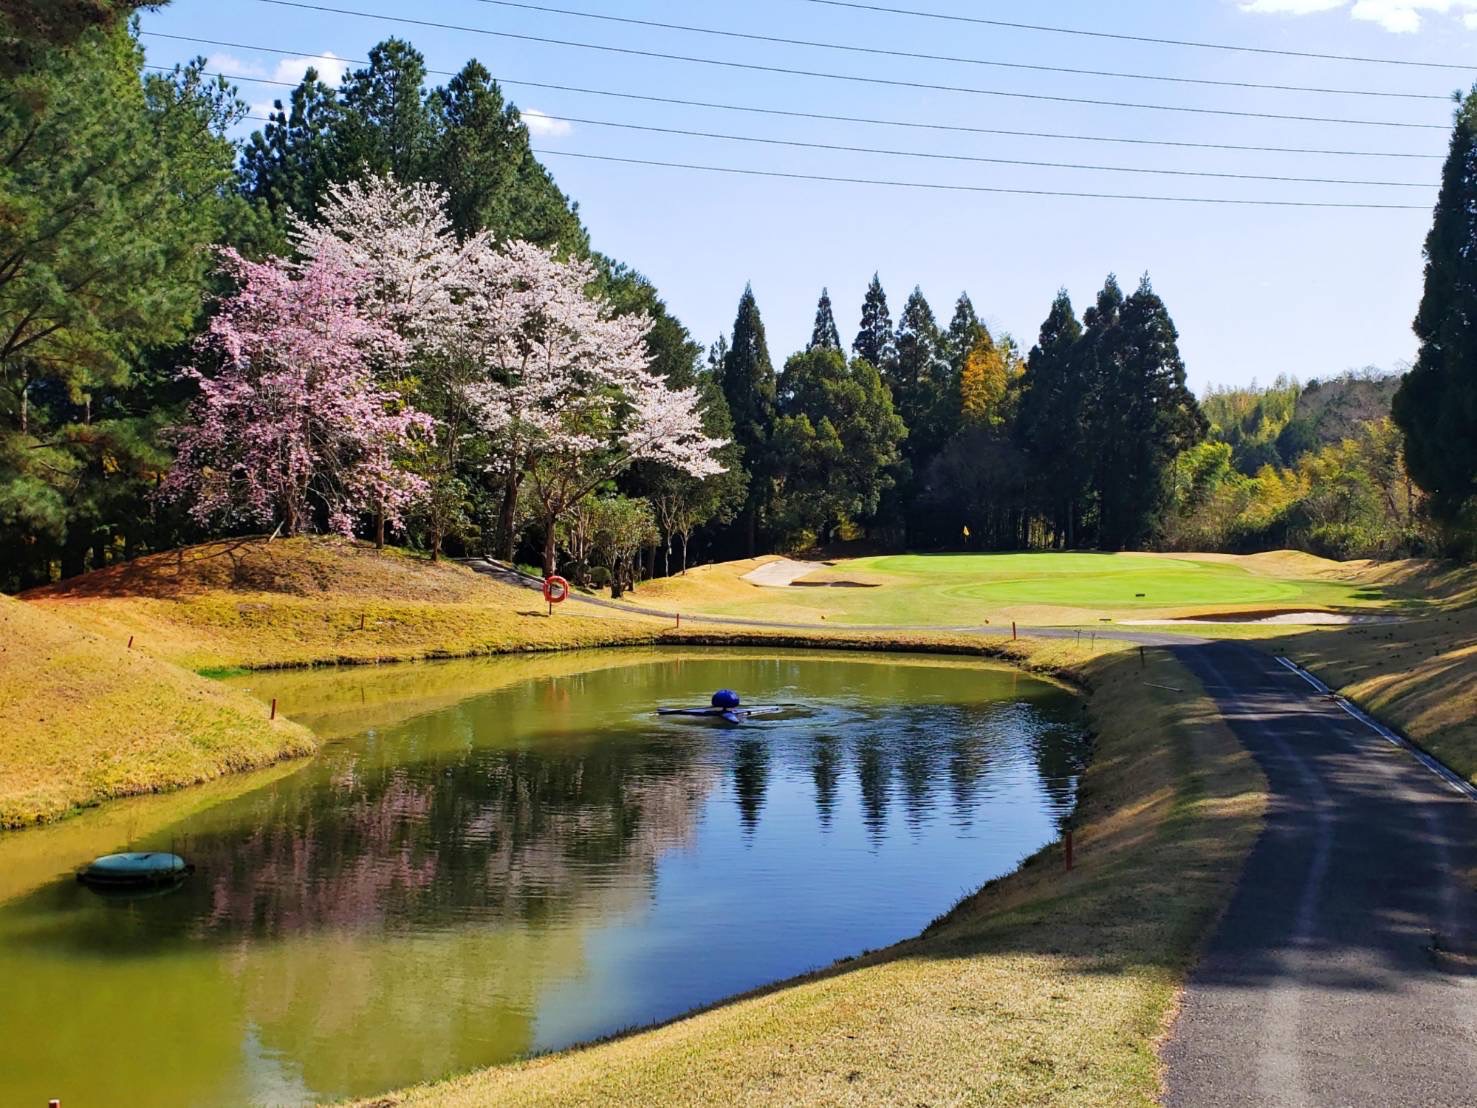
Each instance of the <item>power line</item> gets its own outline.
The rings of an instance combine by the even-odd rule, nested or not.
[[[1005,158],[988,156],[893,149],[744,135],[595,119],[541,112],[541,118],[558,122],[679,136],[830,151],[997,165],[1183,177],[1286,183],[1392,188],[1436,188],[1436,183],[1384,181],[1361,179],[1307,177],[1089,164]],[[202,71],[203,75],[295,88],[292,82],[250,77],[215,71]],[[250,116],[266,122],[273,122],[272,117]],[[160,65],[145,68],[167,71]]]
[[[1429,205],[1421,205],[1169,196],[1032,189],[834,176],[664,161],[550,149],[531,148],[532,152],[542,157],[552,156],[645,166],[682,169],[712,173],[912,189],[1042,197],[1144,201],[1190,204],[1317,209],[1411,211],[1429,212]]]
[[[1306,59],[1473,72],[1477,67],[1471,64],[1447,63],[1290,50],[1222,43],[1165,38],[1016,22],[980,17],[894,7],[851,0],[800,0],[813,4],[910,17],[1029,31],[1149,44]]]
[[[966,125],[842,115],[695,100],[498,77],[499,84],[651,103],[789,118],[952,133],[1176,148],[1219,151],[1397,159],[1442,160],[1442,154],[1219,143],[1017,130]],[[368,65],[365,60],[228,41],[142,30],[144,36],[267,53],[287,57],[334,61],[351,65]],[[451,77],[456,71],[428,69],[430,75]],[[256,78],[239,78],[265,83],[290,84],[286,82],[264,82]]]
[[[1306,86],[1077,68],[949,55],[935,54],[751,33],[596,13],[510,0],[475,0],[482,4],[619,24],[764,43],[812,48],[848,53],[1039,72],[1239,89],[1414,100],[1450,101],[1449,94]]]
[[[1181,105],[1149,104],[988,89],[825,72],[714,59],[559,39],[406,17],[364,12],[293,0],[256,0],[261,3],[304,10],[446,30],[609,53],[750,71],[809,77],[881,86],[961,93],[972,95],[1057,103],[1213,116],[1403,129],[1448,130],[1448,125],[1257,112],[1193,107]]]

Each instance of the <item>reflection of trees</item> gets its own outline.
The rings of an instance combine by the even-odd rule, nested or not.
[[[746,833],[752,834],[757,827],[768,784],[770,752],[766,742],[753,739],[743,739],[735,743],[733,759],[734,786],[741,819]]]
[[[811,771],[815,786],[815,798],[820,823],[823,828],[830,828],[840,775],[842,754],[840,740],[832,734],[819,734],[813,739]]]
[[[1043,785],[1063,818],[1068,815],[1075,800],[1077,782],[1086,767],[1091,748],[1079,729],[1073,725],[1047,720],[1029,730],[1031,748]]]
[[[874,845],[879,845],[885,836],[889,795],[889,766],[883,738],[874,733],[868,733],[859,740],[855,748],[856,769],[863,811],[863,822]]]

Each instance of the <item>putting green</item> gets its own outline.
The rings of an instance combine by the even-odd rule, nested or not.
[[[1254,575],[1238,565],[1130,555],[1075,554],[919,555],[885,557],[853,562],[855,569],[897,578],[899,584],[932,581],[936,590],[944,596],[993,604],[1032,604],[1099,609],[1162,608],[1207,605],[1281,604],[1306,597],[1311,604],[1327,602],[1322,582],[1297,582]]]

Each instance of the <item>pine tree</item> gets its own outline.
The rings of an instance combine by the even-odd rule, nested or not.
[[[895,403],[909,430],[907,456],[915,465],[937,450],[947,435],[957,413],[957,389],[953,387],[943,339],[931,308],[920,289],[916,286],[906,303],[899,322],[894,344],[895,353],[888,365],[880,367],[892,390]]]
[[[285,229],[288,214],[313,219],[330,186],[344,179],[346,168],[339,165],[333,136],[343,114],[336,91],[322,81],[317,70],[310,67],[285,104],[278,99],[265,127],[253,133],[243,150],[239,184],[243,194],[264,208]]]
[[[431,119],[423,89],[427,71],[424,57],[408,42],[392,37],[371,48],[368,65],[349,74],[342,85],[341,100],[345,113],[343,122],[335,131],[338,165],[354,167],[355,175],[364,170],[377,174],[389,174],[402,181],[424,179],[430,158],[432,131]]]
[[[1430,511],[1448,530],[1456,550],[1477,548],[1477,92],[1475,88],[1458,110],[1432,227],[1425,243],[1425,290],[1414,327],[1421,344],[1415,364],[1403,382],[1394,402],[1394,419],[1405,435],[1407,464],[1413,480],[1430,495]]]
[[[807,351],[824,350],[842,351],[841,340],[834,317],[828,289],[823,289],[818,305],[811,339]]]
[[[740,446],[744,468],[750,477],[743,515],[746,547],[751,558],[758,552],[758,535],[763,515],[769,507],[773,468],[770,445],[774,424],[777,386],[762,319],[751,286],[746,286],[738,307],[731,345],[724,358],[721,381],[734,428],[734,439]]]
[[[894,352],[892,322],[885,293],[881,285],[878,275],[874,274],[864,298],[860,330],[853,344],[853,354],[865,359],[885,374],[891,365]]]

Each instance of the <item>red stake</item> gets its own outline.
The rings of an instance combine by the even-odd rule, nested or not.
[[[270,719],[275,720],[277,709],[277,699],[273,697],[271,704]]]
[[[1012,639],[1015,640],[1017,639],[1017,626],[1015,621],[1012,621]]]
[[[676,629],[680,630],[681,624],[681,617],[680,613],[677,613],[676,618]]]
[[[134,641],[134,636],[130,635],[128,642],[128,649],[132,650],[131,649]]]

